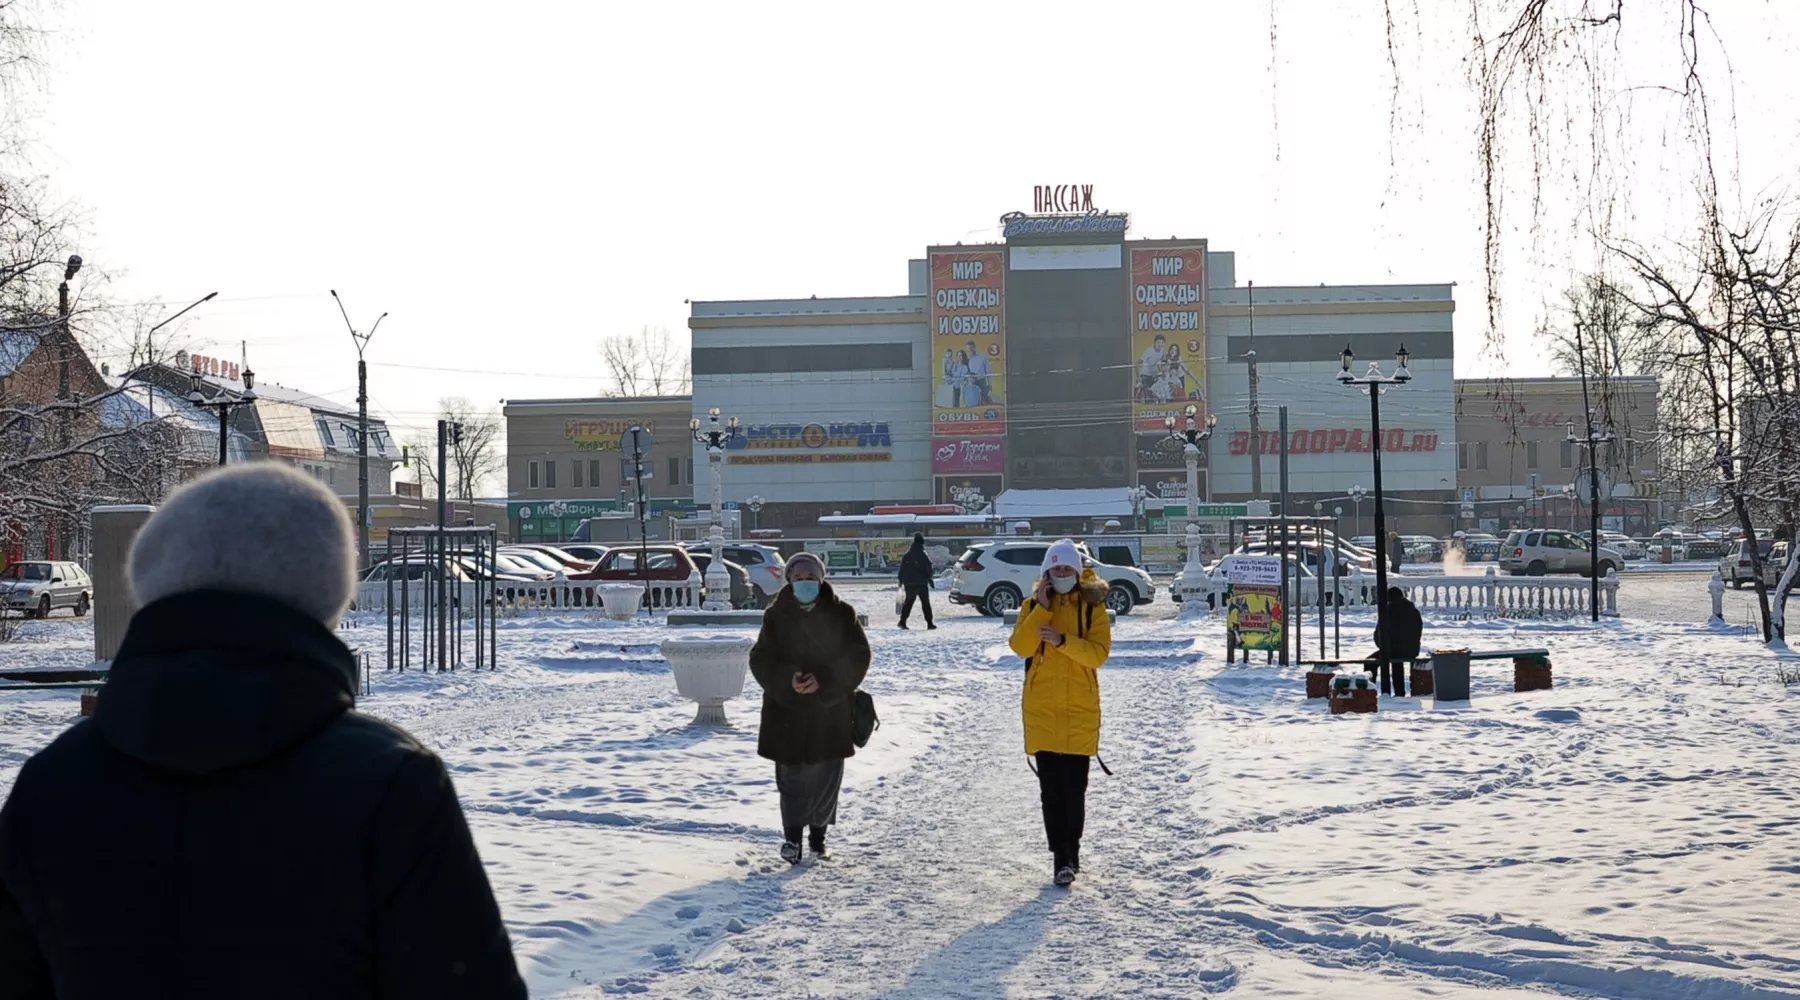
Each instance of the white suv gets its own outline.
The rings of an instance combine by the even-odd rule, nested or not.
[[[766,608],[785,584],[785,561],[779,550],[767,545],[737,541],[727,541],[723,547],[724,559],[742,565],[749,575],[752,586],[751,596],[755,608]],[[687,551],[710,553],[710,544],[705,542],[687,544]]]
[[[1042,574],[1042,565],[1050,543],[1046,541],[1009,541],[973,543],[956,563],[948,598],[951,603],[974,606],[983,615],[998,616],[1020,607]],[[1129,614],[1135,606],[1154,602],[1156,589],[1149,574],[1136,567],[1109,565],[1092,560],[1084,543],[1077,543],[1084,556],[1084,564],[1110,586],[1106,606],[1117,615]]]

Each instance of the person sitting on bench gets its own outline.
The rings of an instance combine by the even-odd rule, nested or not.
[[[1386,609],[1375,632],[1376,652],[1369,658],[1367,670],[1374,677],[1378,677],[1383,694],[1405,695],[1405,676],[1399,663],[1394,663],[1390,688],[1389,661],[1412,660],[1420,656],[1422,635],[1422,616],[1400,587],[1390,587],[1387,592]]]

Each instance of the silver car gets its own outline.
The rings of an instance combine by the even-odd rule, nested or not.
[[[46,618],[54,609],[68,608],[77,616],[85,616],[91,607],[93,583],[84,570],[75,563],[48,561],[21,561],[8,564],[0,573],[0,610],[19,611],[30,617]]]
[[[1555,573],[1589,574],[1593,567],[1593,555],[1587,541],[1578,535],[1566,531],[1533,529],[1512,531],[1500,547],[1499,568],[1513,575],[1527,575],[1538,576]],[[1617,550],[1603,545],[1598,552],[1598,571],[1601,576],[1622,571],[1626,561]]]

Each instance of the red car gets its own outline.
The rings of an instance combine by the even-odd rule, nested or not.
[[[698,572],[696,565],[684,550],[670,546],[651,546],[645,552],[647,572],[640,573],[639,563],[640,549],[635,547],[611,549],[591,571],[569,575],[571,580],[590,581],[638,581],[646,578],[653,581],[684,582]]]

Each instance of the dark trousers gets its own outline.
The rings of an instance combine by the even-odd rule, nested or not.
[[[821,833],[829,826],[835,824],[840,790],[844,772],[844,759],[810,764],[776,764],[776,777],[784,832],[790,839],[797,840],[801,829],[808,826]]]
[[[933,611],[929,595],[931,588],[927,585],[908,585],[904,587],[905,597],[899,621],[904,625],[910,616],[916,599],[922,606],[924,618],[928,626],[934,623]]]
[[[1090,757],[1040,751],[1035,754],[1047,840],[1058,867],[1064,864],[1079,866],[1079,848],[1085,825],[1085,797],[1088,781]]]
[[[1406,674],[1409,664],[1401,661],[1389,661],[1381,658],[1378,652],[1367,660],[1366,670],[1372,681],[1378,681],[1382,694],[1390,694],[1401,697],[1406,696]]]

